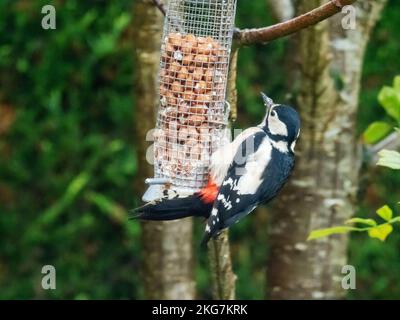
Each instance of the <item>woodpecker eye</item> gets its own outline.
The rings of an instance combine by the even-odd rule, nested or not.
[[[273,109],[271,112],[271,116],[275,117],[276,115],[276,113]]]

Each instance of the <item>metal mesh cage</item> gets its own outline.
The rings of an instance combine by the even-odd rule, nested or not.
[[[154,164],[155,178],[159,178],[169,181],[173,186],[196,190],[202,187],[208,179],[208,168],[211,154],[224,143],[225,130],[228,114],[225,101],[229,59],[231,49],[236,0],[170,0],[168,5],[161,50],[161,58],[159,78],[160,102],[154,139]]]

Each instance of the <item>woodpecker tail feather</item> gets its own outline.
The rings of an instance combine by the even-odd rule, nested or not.
[[[222,230],[218,230],[214,228],[210,228],[208,224],[206,225],[206,229],[203,235],[201,242],[201,247],[206,248],[208,244],[208,242],[212,239],[217,240]]]
[[[162,199],[152,202],[133,210],[130,219],[136,219],[160,221],[167,220],[174,220],[194,216],[208,218],[211,210],[211,204],[205,204],[196,194],[184,198],[166,199]]]
[[[212,238],[211,234],[206,232],[205,234],[204,232],[203,238],[202,238],[200,246],[203,248],[207,248],[208,243],[211,238]]]

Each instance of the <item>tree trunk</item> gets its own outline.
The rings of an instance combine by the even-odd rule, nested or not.
[[[193,271],[192,230],[192,219],[185,219],[180,221],[162,222],[142,222],[142,253],[143,257],[142,274],[146,299],[195,299],[195,285]],[[140,168],[135,190],[139,196],[144,192],[144,179],[153,176],[153,170],[146,160],[146,152],[149,145],[146,141],[146,136],[149,131],[154,128],[156,112],[159,100],[157,85],[157,75],[159,67],[159,56],[163,17],[159,11],[150,0],[136,0],[134,7],[134,28],[135,62],[136,67],[135,72],[136,119],[134,124],[137,144],[138,160],[140,164]]]
[[[356,116],[363,59],[366,46],[372,29],[375,24],[386,1],[380,0],[374,2],[360,1],[355,6],[357,14],[356,29],[346,31],[341,24],[345,14],[339,14],[330,20],[301,32],[298,43],[297,57],[299,66],[299,76],[300,90],[298,98],[298,106],[302,119],[302,130],[297,155],[295,174],[279,198],[272,217],[270,232],[271,246],[267,275],[270,299],[318,299],[341,298],[347,293],[341,287],[341,271],[347,260],[347,236],[341,235],[310,242],[305,241],[311,230],[338,225],[352,216],[355,211],[354,199],[358,183],[358,173],[361,161],[356,134]],[[298,12],[303,13],[327,1],[319,0],[298,0]]]

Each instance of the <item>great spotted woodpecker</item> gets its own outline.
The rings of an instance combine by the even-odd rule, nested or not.
[[[262,93],[266,114],[260,125],[246,129],[231,142],[214,152],[211,157],[210,174],[207,186],[195,194],[183,197],[173,192],[166,191],[164,198],[154,201],[134,210],[132,218],[137,218],[145,220],[173,220],[191,216],[203,217],[208,219],[202,244],[206,244],[211,237],[215,237],[224,229],[229,227],[251,212],[260,204],[268,202],[274,198],[288,179],[293,169],[295,160],[294,149],[300,133],[300,121],[298,113],[290,106],[275,104],[266,95]]]

